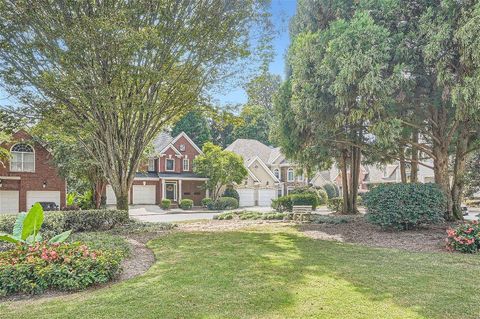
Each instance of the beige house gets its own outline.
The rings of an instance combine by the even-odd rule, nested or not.
[[[241,207],[256,206],[270,206],[272,200],[289,193],[293,188],[307,185],[307,181],[302,174],[298,174],[298,167],[293,163],[289,162],[281,152],[279,148],[272,148],[256,140],[250,139],[238,139],[225,149],[235,153],[243,157],[245,166],[248,172],[248,175],[244,182],[235,187],[239,194],[240,198],[239,203]]]

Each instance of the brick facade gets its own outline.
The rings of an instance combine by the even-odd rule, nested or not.
[[[15,172],[10,170],[10,163],[6,162],[4,167],[0,164],[0,174],[1,184],[0,191],[5,191],[10,190],[19,191],[19,210],[24,211],[28,210],[27,203],[27,191],[56,191],[60,192],[60,208],[64,208],[66,201],[66,183],[64,179],[59,176],[57,170],[52,163],[52,158],[50,152],[41,144],[33,141],[31,136],[26,132],[22,130],[13,134],[11,141],[2,144],[2,147],[9,149],[14,145],[18,143],[23,142],[33,147],[35,159],[35,168],[33,172]]]

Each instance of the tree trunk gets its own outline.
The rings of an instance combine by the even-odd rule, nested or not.
[[[434,167],[435,183],[438,184],[441,189],[444,193],[447,199],[447,210],[445,216],[446,220],[454,220],[452,210],[452,200],[451,196],[449,175],[448,164],[448,150],[439,147],[436,152],[436,157],[434,161]]]
[[[412,145],[411,152],[412,152],[411,157],[411,161],[410,182],[413,183],[417,183],[418,181],[418,177],[419,165],[418,160],[419,162],[419,153],[417,148],[413,146]],[[414,129],[412,135],[412,139],[413,143],[418,144],[419,140],[419,134],[417,129]]]
[[[405,150],[404,146],[401,146],[399,151],[400,153],[400,168],[401,182],[403,183],[407,183],[406,165],[405,158]]]
[[[350,178],[351,184],[349,197],[350,205],[349,209],[348,214],[358,214],[357,203],[357,198],[359,186],[360,171],[361,153],[360,148],[356,146],[352,146],[351,157]]]
[[[453,219],[458,220],[463,220],[463,214],[461,206],[463,200],[463,196],[465,180],[464,177],[466,169],[466,154],[468,147],[468,128],[463,128],[462,132],[458,136],[455,162],[454,164],[453,181],[451,194],[452,198],[452,215]]]
[[[350,211],[349,198],[349,185],[348,180],[349,180],[348,176],[347,161],[348,157],[347,150],[343,150],[342,153],[340,160],[340,165],[342,180],[342,187],[343,207],[342,214],[348,213]]]

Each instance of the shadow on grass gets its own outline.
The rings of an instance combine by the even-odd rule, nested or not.
[[[480,259],[475,256],[415,253],[392,250],[371,248],[342,243],[312,240],[289,228],[262,229],[258,230],[237,232],[199,233],[176,233],[156,239],[149,246],[155,251],[157,262],[144,276],[87,294],[79,294],[17,309],[11,307],[4,313],[16,318],[26,318],[35,312],[37,318],[45,313],[46,318],[270,318],[476,318],[480,310],[476,281],[480,271]]]

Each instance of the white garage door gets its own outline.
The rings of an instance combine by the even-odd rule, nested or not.
[[[133,185],[133,204],[155,204],[156,195],[156,186],[154,185]]]
[[[274,200],[276,198],[277,192],[275,189],[259,189],[258,192],[258,204],[259,206],[270,207],[273,199]]]
[[[19,192],[17,191],[0,191],[0,213],[18,213],[19,211]]]
[[[115,194],[111,185],[107,185],[106,190],[106,204],[109,205],[116,205],[116,198]]]
[[[60,191],[27,191],[27,212],[35,203],[40,202],[53,202],[60,207]]]
[[[244,189],[236,189],[239,195],[239,206],[242,207],[255,206],[255,190],[246,188]]]

